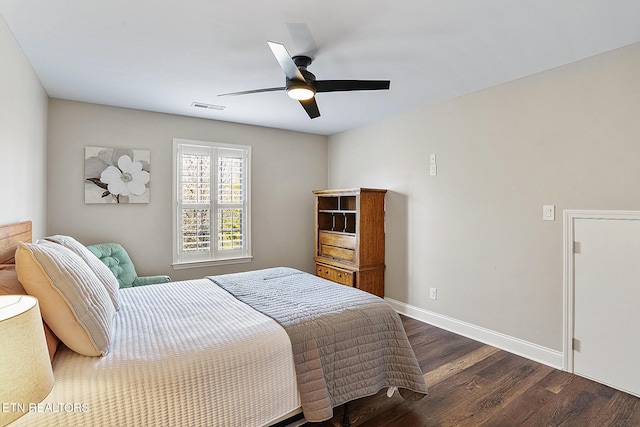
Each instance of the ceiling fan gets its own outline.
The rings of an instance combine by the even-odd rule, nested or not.
[[[316,80],[315,75],[308,71],[307,67],[312,63],[313,59],[307,56],[299,55],[291,57],[283,44],[269,41],[268,44],[286,76],[285,86],[221,94],[217,96],[230,96],[279,91],[286,91],[289,97],[299,101],[311,119],[319,117],[320,113],[315,98],[315,94],[325,92],[376,90],[388,90],[390,86],[390,80]]]

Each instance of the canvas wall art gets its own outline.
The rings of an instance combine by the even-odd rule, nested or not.
[[[90,204],[96,203],[103,204],[117,203],[121,204],[128,203],[149,203],[150,183],[150,151],[146,150],[125,149],[98,147],[89,147],[85,148],[85,203]]]

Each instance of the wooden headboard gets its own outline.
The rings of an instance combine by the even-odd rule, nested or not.
[[[32,238],[32,222],[30,221],[21,222],[0,226],[0,264],[9,264],[15,262],[14,257],[19,242],[31,242]]]

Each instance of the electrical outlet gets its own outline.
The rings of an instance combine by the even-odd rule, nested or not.
[[[430,288],[430,299],[435,300],[437,300],[437,288]]]

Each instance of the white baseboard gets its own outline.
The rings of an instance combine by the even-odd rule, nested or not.
[[[386,297],[385,300],[390,303],[397,312],[440,328],[475,340],[538,362],[557,369],[563,369],[564,363],[564,357],[562,352],[557,351],[494,331],[439,314]]]

